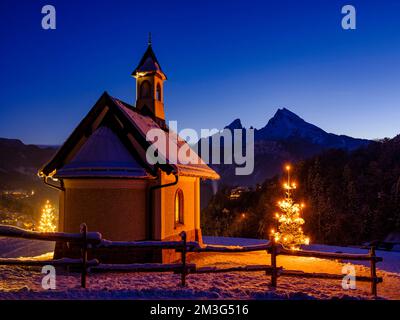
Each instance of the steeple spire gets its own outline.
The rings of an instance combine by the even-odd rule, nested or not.
[[[164,121],[165,117],[164,112],[164,102],[163,82],[167,79],[166,76],[162,70],[152,48],[152,43],[151,32],[149,32],[148,39],[148,47],[136,68],[132,73],[132,76],[136,78],[136,106],[138,109],[148,113],[159,120]]]
[[[135,69],[132,73],[132,76],[137,77],[139,73],[140,74],[152,72],[156,72],[159,73],[162,78],[166,79],[166,75],[164,74],[152,48],[152,39],[151,32],[149,32],[148,39],[148,45],[147,49],[141,59],[139,63]]]

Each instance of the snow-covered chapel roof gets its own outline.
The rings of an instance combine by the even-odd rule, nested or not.
[[[120,176],[127,177],[140,177],[144,178],[149,176],[145,170],[135,159],[119,139],[117,135],[109,127],[101,126],[90,136],[86,142],[72,158],[71,161],[58,170],[56,174],[58,178],[69,177],[95,176],[110,177]]]
[[[112,97],[105,92],[53,157],[38,173],[42,176],[50,176],[58,178],[97,177],[146,178],[157,177],[158,168],[167,173],[213,179],[219,179],[219,175],[204,163],[200,157],[192,150],[189,164],[177,163],[171,163],[172,155],[168,153],[169,148],[163,153],[159,150],[161,157],[165,159],[166,163],[153,165],[147,162],[146,151],[151,144],[146,138],[147,132],[151,129],[160,129],[165,132],[167,144],[176,144],[177,150],[181,148],[190,149],[189,145],[174,132],[148,115],[142,113],[132,106],[118,99]]]

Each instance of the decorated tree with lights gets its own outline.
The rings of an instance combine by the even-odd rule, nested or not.
[[[39,224],[38,231],[43,232],[55,232],[56,230],[56,220],[55,207],[51,204],[49,200],[48,199],[42,209],[41,216]]]
[[[309,238],[304,235],[302,226],[305,222],[301,215],[304,204],[295,203],[292,197],[292,192],[297,187],[295,183],[290,181],[290,173],[291,167],[286,165],[287,177],[287,182],[283,186],[285,190],[285,199],[278,202],[278,206],[281,212],[276,214],[275,217],[279,224],[277,231],[271,229],[271,234],[277,243],[279,243],[286,248],[294,250],[298,250],[302,244],[309,245]]]

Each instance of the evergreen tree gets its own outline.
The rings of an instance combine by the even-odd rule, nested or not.
[[[284,200],[277,202],[282,214],[276,213],[276,218],[279,223],[278,231],[276,232],[272,229],[272,234],[277,242],[281,244],[286,248],[297,250],[303,244],[309,244],[309,239],[304,235],[302,227],[305,221],[301,216],[301,212],[303,205],[294,202],[292,198],[292,190],[296,189],[296,184],[290,182],[290,166],[285,166],[288,173],[288,181],[284,185],[286,192],[286,197]]]
[[[55,209],[52,205],[48,199],[43,207],[39,224],[38,231],[43,232],[55,232],[56,230],[56,218]]]

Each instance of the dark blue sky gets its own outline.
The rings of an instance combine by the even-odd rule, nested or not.
[[[400,132],[400,1],[377,0],[349,1],[322,0],[228,1],[185,0],[151,1],[105,0],[95,1],[65,1],[0,0],[1,75],[0,136],[22,139],[25,143],[61,144],[104,91],[130,103],[135,103],[135,81],[130,75],[146,48],[147,34],[150,30],[153,35],[153,47],[168,79],[165,85],[165,105],[168,120],[177,120],[180,128],[221,128],[236,118],[240,118],[245,126],[263,127],[279,107],[286,107],[311,122],[330,132],[369,138],[391,137]],[[357,30],[344,31],[341,27],[341,6],[352,3],[357,8]],[[57,12],[57,30],[51,31],[41,29],[41,7],[46,4],[55,5]]]

